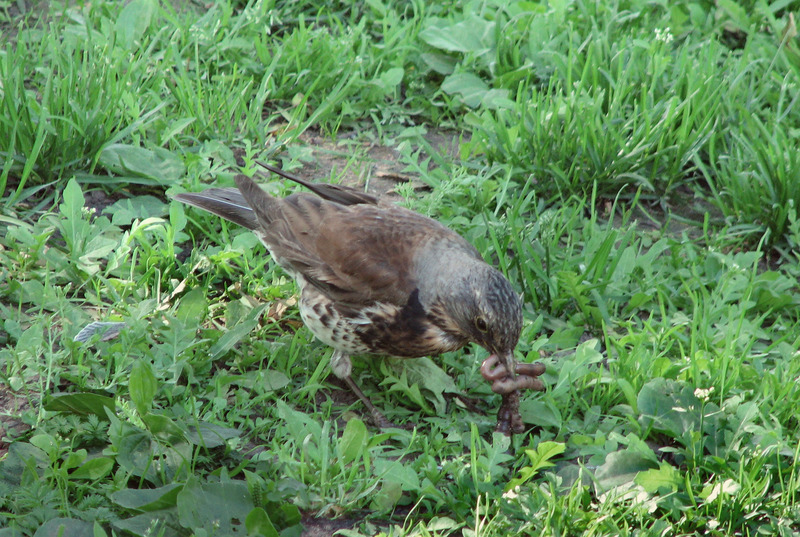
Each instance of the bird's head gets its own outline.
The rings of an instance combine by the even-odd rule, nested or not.
[[[449,240],[434,243],[435,247],[420,248],[415,259],[415,279],[419,287],[419,298],[424,309],[436,318],[441,329],[454,336],[455,340],[463,342],[467,340],[477,343],[493,354],[512,376],[515,370],[513,351],[518,342],[522,326],[522,307],[519,297],[503,274],[485,262],[474,248],[459,237],[459,241]]]
[[[453,281],[450,289],[451,295],[447,301],[448,312],[463,334],[470,340],[480,345],[496,356],[509,373],[513,375],[515,364],[513,352],[519,340],[522,324],[522,311],[520,299],[507,279],[498,271],[492,267],[482,263],[474,267],[458,281]]]

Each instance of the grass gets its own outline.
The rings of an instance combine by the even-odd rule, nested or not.
[[[56,533],[67,535],[297,535],[338,518],[342,535],[800,535],[800,424],[797,417],[800,353],[797,156],[800,50],[791,2],[454,2],[445,4],[220,2],[201,6],[135,1],[53,4],[20,14],[21,3],[0,2],[0,155],[0,424],[0,537]],[[523,293],[525,322],[517,358],[547,363],[546,392],[522,396],[521,412],[529,431],[511,438],[492,433],[498,401],[477,371],[485,353],[478,347],[423,360],[356,360],[355,373],[370,398],[395,422],[418,425],[414,430],[379,431],[364,421],[363,409],[329,374],[330,351],[303,327],[295,303],[296,286],[269,258],[251,233],[169,201],[168,194],[228,184],[239,170],[253,171],[256,159],[276,159],[295,172],[319,166],[325,179],[381,182],[384,168],[424,183],[398,185],[402,204],[438,219],[467,237]],[[438,136],[458,139],[456,155],[430,141]],[[474,398],[483,413],[464,408],[459,393]],[[270,181],[266,188],[288,194],[294,187]]]

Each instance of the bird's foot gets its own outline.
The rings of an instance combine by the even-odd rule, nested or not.
[[[370,402],[368,406],[372,423],[381,430],[384,431],[388,429],[399,429],[409,431],[413,430],[417,425],[413,423],[398,424],[390,420]]]
[[[373,423],[377,427],[382,430],[395,428],[402,429],[407,428],[396,424],[388,419],[376,408],[372,407],[370,410],[371,419]]]
[[[350,375],[343,378],[353,392],[358,396],[369,411],[372,423],[382,430],[395,428],[400,429],[410,430],[414,428],[414,424],[398,425],[387,419],[380,410],[376,407],[371,402],[357,385]]]

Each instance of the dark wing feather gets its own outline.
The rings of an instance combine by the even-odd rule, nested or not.
[[[316,183],[305,180],[281,169],[259,161],[259,164],[268,170],[307,188],[322,198],[331,201],[344,205],[369,204],[376,205],[380,203],[380,198],[351,187],[340,185],[321,183]]]

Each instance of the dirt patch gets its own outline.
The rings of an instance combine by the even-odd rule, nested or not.
[[[309,130],[302,134],[298,139],[300,146],[304,145],[311,152],[311,158],[304,160],[302,168],[292,172],[305,178],[322,182],[327,182],[333,173],[345,186],[366,187],[367,192],[381,196],[396,197],[395,190],[398,185],[404,183],[411,183],[415,190],[429,190],[428,186],[420,180],[416,174],[405,171],[407,166],[403,161],[403,155],[394,147],[380,145],[375,142],[357,140],[358,132],[340,132],[335,141],[315,131]],[[438,153],[453,159],[458,155],[459,134],[451,131],[430,130],[424,137],[427,143]]]
[[[0,383],[0,460],[7,453],[10,444],[9,440],[19,436],[30,427],[21,420],[21,416],[29,407],[29,403],[26,397],[13,391],[10,386]]]
[[[304,530],[300,537],[329,537],[338,531],[345,529],[349,530],[353,529],[360,520],[343,518],[341,519],[317,518],[310,514],[303,514],[302,523]]]
[[[31,1],[17,0],[19,1],[9,3],[5,9],[4,16],[0,22],[0,43],[16,43],[17,38],[20,27],[19,26],[20,21],[26,20],[25,28],[29,28],[46,24],[50,2],[42,1],[33,2]]]

